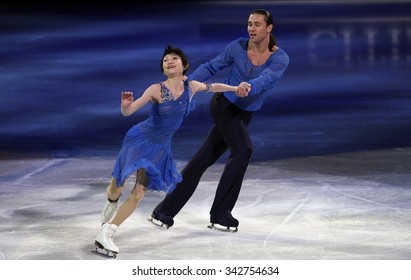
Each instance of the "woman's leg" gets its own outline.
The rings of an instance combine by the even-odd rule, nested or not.
[[[112,177],[109,185],[107,186],[106,191],[108,199],[112,201],[117,201],[119,198],[122,192],[124,185],[124,183],[122,186],[118,187],[116,183],[116,180]]]
[[[107,187],[106,189],[107,199],[106,204],[105,204],[101,214],[101,223],[104,224],[110,221],[114,215],[118,207],[118,202],[122,192],[124,185],[119,187],[117,186],[116,181],[112,176],[110,183]]]
[[[121,205],[111,223],[118,226],[126,220],[135,210],[138,206],[139,203],[144,196],[146,190],[148,179],[146,173],[144,169],[138,169],[137,174],[136,183],[134,187],[126,201]]]
[[[138,169],[137,174],[136,183],[130,195],[126,201],[121,205],[111,223],[105,223],[101,228],[100,232],[97,236],[95,240],[95,244],[98,248],[106,250],[107,254],[113,258],[119,252],[119,248],[115,245],[113,240],[116,232],[120,224],[124,222],[134,211],[143,197],[146,189],[147,183],[147,178],[146,173],[144,169]],[[121,192],[117,192],[113,187],[113,183],[115,186],[115,180],[114,179],[108,188],[107,191],[108,196],[113,198],[118,197]],[[122,185],[121,189],[124,187]],[[95,252],[99,253],[98,251]]]

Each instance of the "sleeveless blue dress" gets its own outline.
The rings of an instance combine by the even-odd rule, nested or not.
[[[162,103],[153,103],[148,118],[129,129],[123,141],[121,149],[117,157],[112,174],[116,181],[118,187],[122,186],[129,175],[141,168],[145,169],[148,179],[147,190],[156,191],[163,191],[167,193],[171,192],[182,179],[181,175],[177,168],[171,152],[171,143],[172,137],[180,127],[185,117],[194,109],[195,105],[191,100],[193,95],[187,80],[184,83],[184,91],[180,97],[175,100],[170,90],[161,82],[161,91]]]

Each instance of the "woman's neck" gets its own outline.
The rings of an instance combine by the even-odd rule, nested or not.
[[[175,92],[179,92],[181,89],[183,84],[182,77],[183,76],[178,76],[174,77],[168,77],[166,81],[164,82],[170,90],[174,91]]]

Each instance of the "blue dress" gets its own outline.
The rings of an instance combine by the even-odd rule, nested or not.
[[[182,180],[181,174],[177,169],[171,150],[171,141],[174,134],[180,127],[184,119],[194,107],[194,103],[191,103],[192,93],[187,80],[184,84],[184,91],[180,97],[175,100],[170,90],[161,82],[161,91],[162,103],[153,103],[148,118],[129,129],[123,141],[121,149],[117,157],[112,174],[116,181],[118,187],[122,186],[126,178],[132,173],[141,168],[145,169],[148,179],[147,190],[170,192],[175,188],[176,184]]]

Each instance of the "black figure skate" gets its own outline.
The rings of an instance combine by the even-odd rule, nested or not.
[[[228,215],[220,217],[214,217],[210,218],[210,222],[211,224],[207,226],[209,229],[213,229],[218,230],[224,232],[237,232],[238,230],[239,221],[236,219],[230,214],[228,214]]]
[[[174,222],[172,217],[161,213],[157,213],[153,212],[150,218],[148,218],[148,221],[152,222],[155,225],[162,229],[166,230],[173,226]]]

